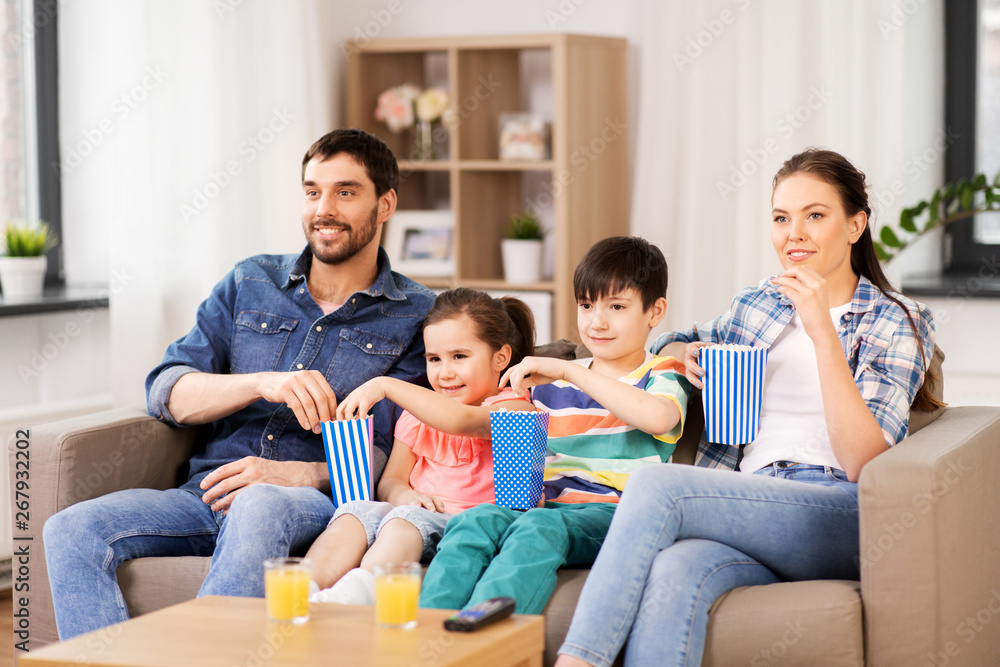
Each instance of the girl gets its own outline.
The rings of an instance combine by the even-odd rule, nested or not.
[[[626,665],[700,665],[711,605],[719,596],[735,587],[804,579],[857,579],[859,555],[857,481],[864,464],[905,437],[910,406],[927,409],[937,403],[922,384],[934,345],[933,321],[925,306],[892,292],[877,260],[868,223],[870,214],[864,175],[838,153],[810,148],[786,161],[773,180],[772,243],[785,272],[737,295],[729,311],[706,325],[661,337],[653,347],[685,361],[688,379],[700,388],[703,372],[697,362],[697,348],[710,342],[770,346],[759,432],[738,463],[730,448],[703,443],[695,466],[648,466],[632,475],[603,546],[582,593],[557,665],[610,665],[626,643]],[[705,468],[737,468],[743,476]]]
[[[489,415],[490,410],[534,410],[532,404],[509,389],[499,391],[499,379],[506,369],[534,351],[533,317],[527,305],[512,296],[497,300],[478,290],[460,288],[439,295],[424,322],[425,353],[430,390],[389,377],[374,378],[351,392],[337,408],[337,420],[365,414],[379,401],[387,397],[405,410],[396,423],[394,445],[377,489],[378,502],[356,501],[339,506],[328,526],[306,554],[314,563],[313,579],[320,589],[310,601],[367,604],[374,603],[374,566],[381,563],[429,560],[434,554],[449,517],[476,504],[494,501]]]

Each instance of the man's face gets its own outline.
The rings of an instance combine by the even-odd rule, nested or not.
[[[378,243],[376,238],[380,225],[389,217],[383,202],[375,193],[375,187],[365,168],[347,154],[339,154],[329,159],[314,158],[306,166],[303,179],[304,198],[302,219],[303,229],[314,258],[327,264],[339,264],[348,260],[373,243]]]

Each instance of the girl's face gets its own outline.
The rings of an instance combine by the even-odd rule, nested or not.
[[[463,314],[426,326],[424,330],[425,353],[428,379],[433,390],[468,405],[480,405],[484,399],[497,393],[499,379],[510,358],[510,349],[507,345],[494,353],[487,344],[476,337],[474,323],[467,315]]]
[[[851,216],[846,215],[838,190],[832,185],[808,173],[796,173],[782,180],[774,190],[772,197],[772,243],[785,270],[801,267],[809,267],[825,279],[834,288],[852,287],[857,279],[850,266],[851,247],[861,235],[867,225],[867,216],[863,211]]]

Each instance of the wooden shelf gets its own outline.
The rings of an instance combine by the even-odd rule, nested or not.
[[[466,286],[495,291],[534,291],[552,294],[552,336],[576,339],[576,305],[572,288],[572,273],[583,254],[599,239],[629,233],[628,131],[620,119],[628,119],[627,44],[625,39],[567,34],[535,34],[531,35],[385,39],[349,44],[345,124],[367,130],[383,138],[400,160],[399,210],[450,209],[454,215],[455,276],[416,279],[433,288]],[[391,133],[372,117],[378,95],[387,88],[407,82],[417,86],[446,85],[457,122],[448,125],[443,136],[437,133],[440,160],[412,161],[413,135]],[[548,264],[552,266],[552,279],[525,285],[505,283],[499,247],[511,213],[534,211],[551,227]],[[551,159],[542,161],[499,160],[499,119],[507,112],[529,112],[543,116],[551,127]],[[581,147],[589,148],[585,162],[581,162]]]

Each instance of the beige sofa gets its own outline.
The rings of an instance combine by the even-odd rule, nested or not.
[[[735,589],[717,602],[712,611],[704,664],[765,666],[779,664],[868,665],[994,665],[1000,655],[1000,407],[963,407],[913,415],[914,434],[866,466],[860,481],[861,581],[811,581]],[[41,529],[46,517],[71,504],[116,490],[134,487],[166,488],[172,486],[194,443],[195,429],[171,428],[135,409],[120,409],[31,428],[30,437],[30,530],[17,532],[19,537],[31,537],[30,592],[14,593],[15,611],[23,596],[29,600],[31,649],[57,639],[43,555]],[[123,564],[117,574],[133,616],[194,597],[207,570],[208,558],[143,558]],[[564,570],[546,612],[546,663],[550,665],[566,631],[588,570]],[[692,460],[699,409],[695,409],[677,458]],[[17,443],[8,444],[12,472]],[[665,627],[676,621],[664,618]]]

